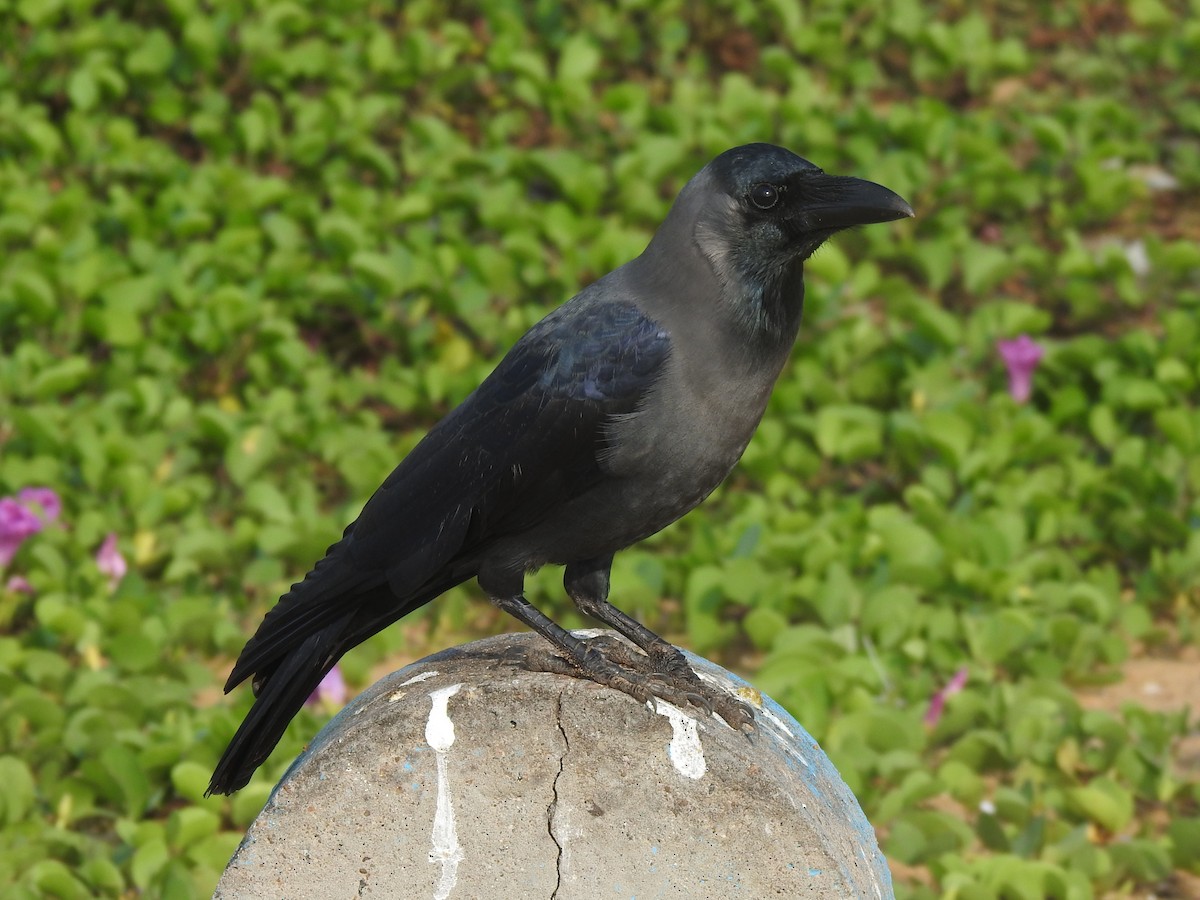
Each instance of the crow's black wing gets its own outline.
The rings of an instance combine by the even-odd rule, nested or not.
[[[468,552],[496,535],[518,532],[540,520],[546,513],[582,493],[602,478],[599,461],[610,416],[634,411],[662,371],[670,346],[667,333],[633,306],[611,305],[565,309],[531,329],[476,391],[434,429],[392,473],[367,504],[355,525],[354,559],[373,567],[384,567],[398,597],[418,588],[450,559]]]

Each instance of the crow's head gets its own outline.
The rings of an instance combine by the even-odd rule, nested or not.
[[[760,253],[783,258],[807,258],[828,236],[848,227],[890,221],[915,215],[907,202],[888,188],[858,178],[828,175],[812,163],[780,147],[759,143],[734,148],[718,156],[707,167],[713,186],[725,199],[720,230],[739,240],[750,240]]]
[[[754,331],[769,331],[784,339],[794,332],[803,298],[803,262],[832,234],[853,226],[890,221],[915,215],[907,202],[888,188],[858,178],[826,175],[819,167],[781,147],[758,143],[733,148],[719,155],[685,186],[660,234],[668,234],[673,245],[681,237],[692,242],[708,261],[720,285],[723,300],[738,321]]]

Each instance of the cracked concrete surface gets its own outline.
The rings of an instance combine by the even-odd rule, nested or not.
[[[554,888],[550,896],[551,900],[558,900],[561,883],[564,852],[564,845],[555,832],[559,798],[558,783],[565,769],[567,755],[570,751],[570,744],[566,733],[562,725],[562,716],[563,694],[560,690],[557,701],[557,712],[556,723],[563,742],[563,749],[559,759],[558,771],[552,784],[552,799],[547,811],[547,830],[557,849],[556,870],[556,879]]]
[[[742,699],[758,700],[758,730],[749,740],[714,717],[697,723],[703,775],[671,758],[678,737],[668,717],[612,690],[581,680],[524,670],[520,662],[534,634],[503,635],[440,653],[384,678],[353,701],[316,739],[284,777],[231,860],[215,898],[432,897],[445,886],[435,853],[434,824],[442,789],[442,823],[449,808],[460,854],[448,898],[579,900],[594,897],[678,898],[771,897],[892,897],[890,875],[860,808],[815,742],[781,710],[711,663],[688,657],[705,678],[737,688]],[[461,683],[446,709],[454,729],[445,753],[444,782],[439,785],[434,749],[425,741],[433,693]]]

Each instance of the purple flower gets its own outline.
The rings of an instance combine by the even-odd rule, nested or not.
[[[1029,400],[1032,390],[1032,376],[1044,354],[1044,349],[1026,334],[1022,334],[1014,340],[1001,340],[997,342],[997,349],[1006,366],[1009,380],[1009,393],[1017,403],[1024,403]]]
[[[60,498],[54,490],[46,487],[27,487],[18,491],[17,500],[28,509],[36,514],[35,506],[41,508],[43,524],[56,520],[61,513],[62,505]]]
[[[24,577],[20,575],[14,575],[9,577],[5,585],[5,589],[13,593],[35,594],[35,591],[31,583]]]
[[[961,691],[968,681],[968,669],[964,666],[958,670],[945,687],[935,693],[930,701],[929,707],[924,718],[925,724],[930,727],[936,726],[942,716],[946,701],[949,697]]]
[[[109,576],[110,587],[115,588],[120,581],[125,576],[128,567],[126,561],[117,548],[117,536],[115,532],[110,532],[102,543],[95,556],[95,561],[101,573]]]
[[[0,566],[7,566],[24,540],[42,529],[42,521],[24,505],[11,497],[0,498]]]
[[[336,706],[344,705],[347,695],[347,690],[344,679],[339,667],[335,665],[325,676],[317,687],[310,695],[306,701],[306,705],[314,706],[324,703]]]

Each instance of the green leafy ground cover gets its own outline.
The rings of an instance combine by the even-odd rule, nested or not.
[[[0,0],[0,496],[43,485],[62,495],[62,516],[23,543],[0,580],[0,897],[205,896],[273,783],[331,710],[306,710],[251,786],[233,799],[202,797],[210,769],[248,704],[247,693],[217,700],[227,666],[265,609],[319,555],[403,452],[481,378],[524,329],[584,283],[639,252],[682,182],[717,151],[754,139],[784,144],[832,171],[874,178],[909,198],[919,219],[845,235],[811,261],[806,328],[761,429],[734,478],[698,513],[618,559],[613,582],[620,605],[694,649],[737,667],[788,707],[831,753],[879,830],[903,897],[1194,896],[1200,867],[1200,784],[1193,710],[1080,704],[1088,686],[1120,680],[1130,658],[1195,659],[1200,603],[1200,325],[1200,78],[1200,3],[1141,0],[1081,3],[766,2],[435,3]],[[350,655],[342,668],[355,688],[395,662],[509,626],[466,587]],[[1027,333],[1046,350],[1028,404],[1010,398],[995,342]],[[530,598],[571,623],[554,571],[535,578]],[[130,568],[114,587],[93,556],[111,531]],[[929,703],[957,674],[966,681],[929,725]]]

